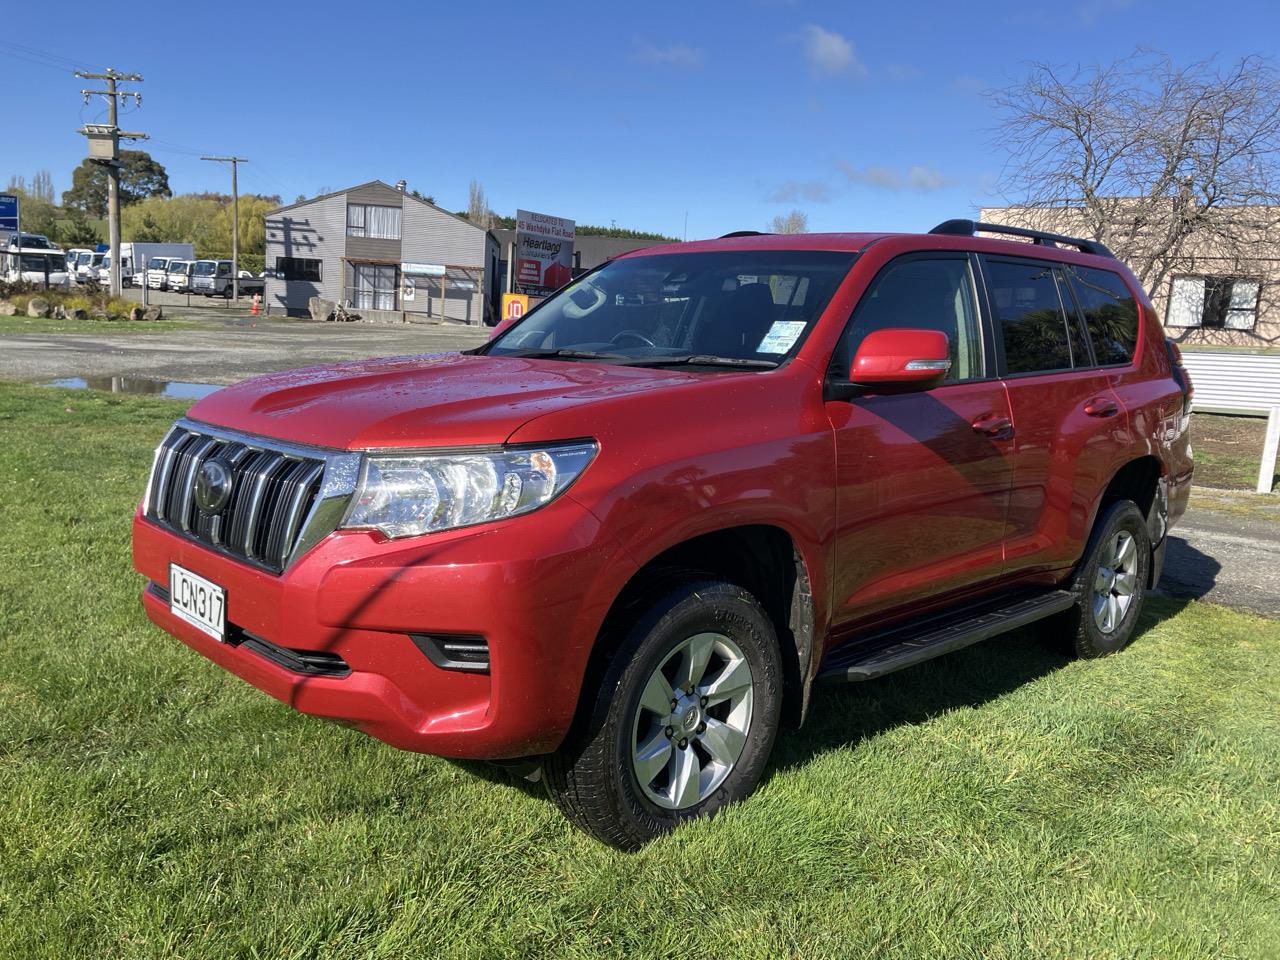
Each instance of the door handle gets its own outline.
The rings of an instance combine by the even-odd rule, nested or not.
[[[988,413],[979,417],[972,422],[972,427],[975,432],[994,439],[1011,439],[1014,433],[1011,419],[1005,415],[993,413]]]
[[[1119,407],[1115,401],[1104,397],[1095,397],[1087,402],[1084,407],[1084,412],[1091,417],[1105,418],[1117,415],[1119,411]]]

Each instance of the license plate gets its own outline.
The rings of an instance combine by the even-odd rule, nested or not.
[[[222,587],[171,562],[170,567],[170,608],[172,613],[219,641],[225,640],[225,591]]]

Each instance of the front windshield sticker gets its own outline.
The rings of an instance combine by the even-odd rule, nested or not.
[[[807,324],[803,321],[775,321],[761,341],[755,352],[769,354],[784,354],[788,352],[802,334]]]

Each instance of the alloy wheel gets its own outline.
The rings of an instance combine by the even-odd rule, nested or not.
[[[632,723],[632,768],[645,797],[658,806],[672,811],[696,806],[718,789],[734,768],[743,751],[752,717],[753,681],[750,666],[738,645],[721,633],[705,632],[688,637],[669,653],[648,678]]]
[[[1111,634],[1122,624],[1132,604],[1137,583],[1138,565],[1138,551],[1133,535],[1122,529],[1111,537],[1100,555],[1095,579],[1092,606],[1094,622],[1103,634]]]

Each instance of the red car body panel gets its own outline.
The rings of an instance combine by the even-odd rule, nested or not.
[[[506,520],[400,540],[357,530],[332,533],[278,576],[212,551],[147,519],[140,510],[134,520],[134,566],[151,581],[164,585],[174,562],[226,588],[228,620],[245,631],[289,648],[337,652],[353,670],[345,677],[302,677],[239,646],[221,643],[179,620],[153,590],[143,594],[147,615],[193,648],[265,691],[305,712],[346,721],[398,747],[457,757],[508,758],[544,754],[560,745],[577,708],[593,648],[608,611],[636,572],[669,549],[700,535],[748,525],[772,526],[788,534],[809,577],[817,643],[829,649],[859,630],[1022,580],[1058,583],[1079,559],[1107,482],[1135,457],[1155,457],[1166,484],[1171,522],[1184,510],[1190,475],[1183,392],[1173,375],[1158,319],[1130,273],[1115,260],[1007,241],[940,235],[841,234],[745,237],[645,249],[625,256],[720,250],[846,250],[860,255],[794,357],[776,370],[709,373],[505,357],[442,355],[343,364],[261,377],[213,394],[191,408],[190,419],[279,440],[343,450],[402,449],[551,442],[590,437],[600,445],[597,457],[565,494],[538,511]],[[1119,271],[1142,304],[1141,340],[1131,365],[948,384],[920,392],[823,399],[832,354],[854,308],[882,266],[919,249],[983,252]],[[430,663],[410,637],[416,633],[482,635],[491,649],[489,674],[459,673]],[[1084,408],[1099,399],[1114,403],[1114,414],[1095,416]],[[1004,418],[1009,429],[979,430]]]

